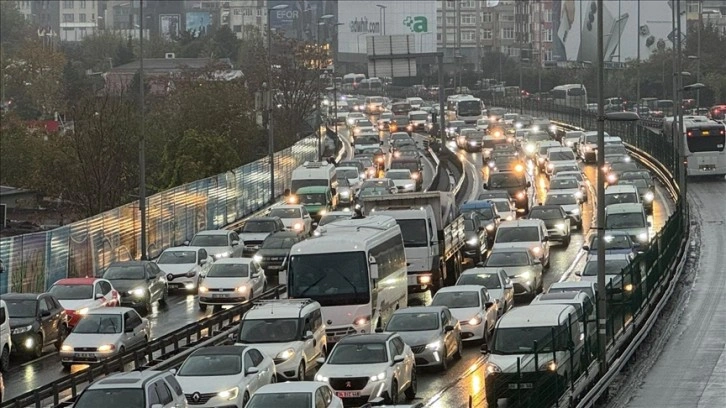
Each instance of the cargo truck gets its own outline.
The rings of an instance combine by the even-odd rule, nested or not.
[[[401,227],[407,261],[408,293],[424,292],[428,290],[434,292],[445,285],[453,285],[460,276],[462,259],[461,250],[465,244],[464,220],[458,213],[454,193],[434,191],[419,193],[402,193],[384,196],[366,197],[362,198],[362,206],[365,214],[387,215],[393,217]]]

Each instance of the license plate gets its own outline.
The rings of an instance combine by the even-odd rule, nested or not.
[[[336,395],[340,398],[356,398],[360,396],[360,392],[358,391],[336,391]]]
[[[273,266],[271,265],[266,268],[269,270],[278,270],[281,268],[278,266]]]
[[[75,357],[80,358],[93,358],[96,356],[92,353],[75,353]]]
[[[518,384],[514,383],[516,384],[508,384],[508,388],[511,389],[533,389],[533,384],[531,383],[524,383]]]
[[[418,285],[417,278],[417,276],[415,275],[410,275],[408,276],[407,277],[407,282],[409,286],[414,286]]]
[[[221,293],[217,293],[219,294],[212,294],[212,298],[223,298],[227,297],[227,294]]]

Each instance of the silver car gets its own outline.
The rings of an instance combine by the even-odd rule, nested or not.
[[[63,343],[60,350],[60,356],[63,367],[67,368],[74,364],[89,364],[96,363],[147,342],[150,335],[150,328],[148,320],[140,316],[134,309],[125,307],[110,307],[89,311],[79,322]]]
[[[475,267],[464,271],[454,285],[478,285],[486,287],[490,297],[498,304],[499,318],[514,306],[514,285],[504,269],[493,270],[479,267]]]
[[[448,361],[451,356],[458,360],[462,355],[462,341],[459,321],[453,317],[447,306],[430,306],[428,307],[415,307],[400,309],[394,312],[385,329],[388,332],[397,332],[414,353],[417,367],[430,366],[436,366],[443,370],[448,369]]]
[[[493,272],[503,269],[507,274],[513,285],[515,295],[529,295],[533,296],[542,292],[543,286],[543,270],[542,265],[539,259],[533,257],[530,252],[525,248],[494,248],[481,271]]]

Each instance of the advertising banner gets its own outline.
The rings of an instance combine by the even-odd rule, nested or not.
[[[316,30],[318,30],[318,18],[323,14],[323,3],[318,0],[268,0],[268,6],[272,11],[270,15],[270,27],[283,33],[285,37],[305,41],[314,41],[316,34]],[[277,10],[272,10],[276,6],[284,6],[288,7]]]
[[[197,38],[205,35],[211,32],[212,22],[212,16],[210,12],[186,12],[186,31],[190,32],[193,38]]]
[[[375,0],[365,1],[345,2],[345,7],[339,2],[338,21],[343,24],[338,27],[338,52],[346,53],[366,54],[366,37],[384,35],[415,35],[416,52],[435,52],[437,27],[436,16],[436,0],[403,1],[397,0]]]
[[[179,36],[180,22],[180,14],[163,14],[159,16],[160,20],[160,35],[167,40],[171,40],[176,38]]]
[[[673,44],[668,36],[672,31],[672,2],[668,0],[609,0],[604,2],[603,10],[605,61],[616,62],[625,62],[636,59],[638,54],[638,43],[640,43],[640,58],[645,61],[656,49],[671,48]],[[553,0],[553,59],[561,61],[597,61],[597,15],[599,11],[595,0]],[[685,14],[683,14],[682,30],[685,31]],[[682,2],[682,11],[685,12],[685,2]]]

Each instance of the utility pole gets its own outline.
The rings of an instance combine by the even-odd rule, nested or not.
[[[636,37],[637,41],[637,68],[636,77],[637,75],[636,84],[636,102],[637,112],[640,113],[641,85],[641,42],[640,37],[641,15],[641,0],[637,0],[637,33]],[[619,48],[619,53],[621,52]]]
[[[438,67],[438,76],[439,88],[438,92],[439,110],[439,128],[441,144],[442,148],[446,148],[446,126],[445,97],[445,90],[444,67],[444,56],[443,51],[437,55]]]
[[[145,93],[144,84],[145,80],[144,71],[144,57],[143,53],[144,33],[144,1],[140,0],[139,7],[139,20],[140,42],[139,46],[140,58],[139,85],[140,117],[139,162],[139,201],[140,223],[140,232],[141,260],[147,260],[147,238],[146,215],[146,184],[145,180],[146,176],[145,147]]]
[[[687,167],[685,153],[685,139],[684,135],[685,131],[683,123],[683,113],[682,98],[684,86],[683,84],[682,63],[682,46],[681,23],[681,0],[676,0],[676,11],[677,19],[676,23],[677,29],[677,36],[676,40],[677,46],[677,54],[678,92],[678,99],[674,102],[678,113],[678,150],[679,166],[677,167],[679,171],[679,185],[681,205],[681,210],[685,219],[687,212],[687,205],[686,201],[687,193],[687,186],[686,175]]]

